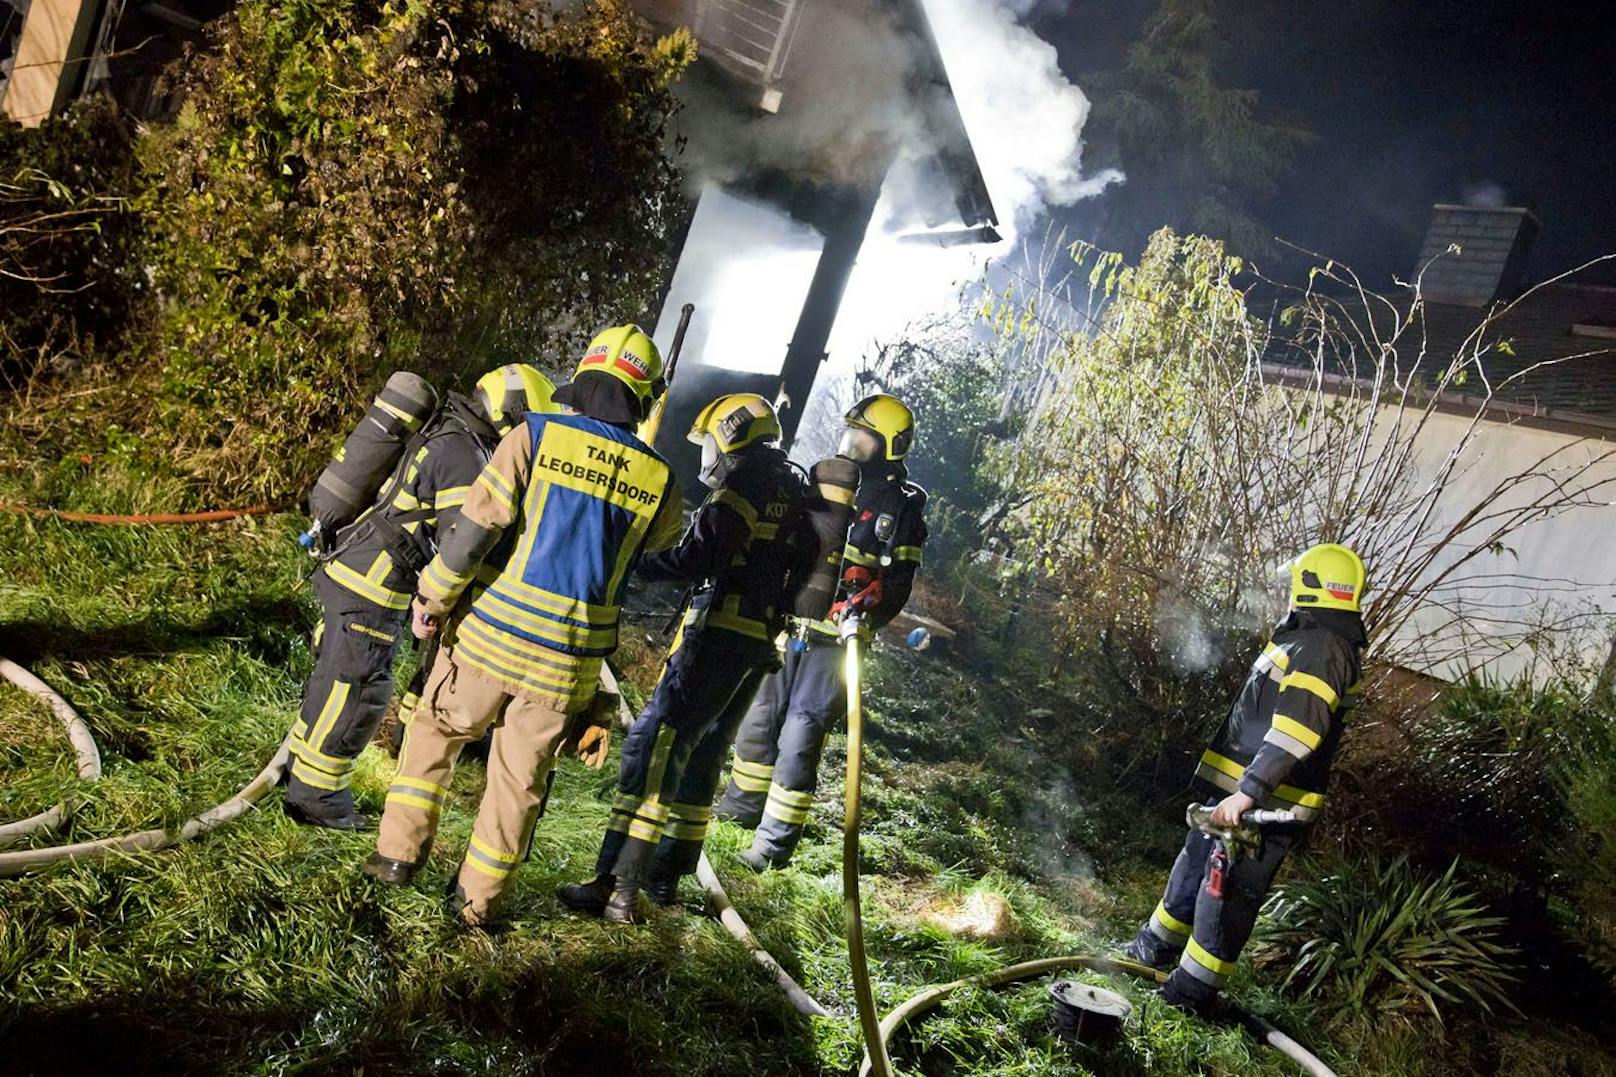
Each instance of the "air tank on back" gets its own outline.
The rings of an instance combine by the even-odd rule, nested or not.
[[[859,480],[859,468],[853,461],[837,456],[818,461],[810,471],[810,489],[806,504],[806,516],[815,547],[812,569],[796,592],[791,613],[798,617],[817,620],[825,617],[836,598],[842,560]]]
[[[353,521],[369,507],[399,461],[407,443],[437,411],[438,395],[428,381],[411,372],[399,371],[392,374],[363,417],[319,477],[309,496],[309,510],[319,533],[329,536]]]

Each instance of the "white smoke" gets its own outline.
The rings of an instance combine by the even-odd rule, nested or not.
[[[1503,208],[1508,205],[1507,193],[1502,185],[1493,180],[1485,180],[1479,183],[1469,185],[1463,190],[1462,203],[1466,206],[1474,208],[1493,209]]]
[[[1021,17],[1038,7],[1037,0],[927,0],[924,4],[976,157],[1000,221],[1001,244],[947,249],[892,241],[891,234],[908,228],[919,210],[913,202],[926,188],[901,166],[891,174],[840,314],[830,348],[832,363],[824,381],[846,376],[878,342],[892,339],[914,321],[956,304],[960,289],[995,261],[1019,256],[1016,239],[1050,209],[1090,197],[1124,177],[1113,169],[1089,177],[1082,170],[1082,130],[1091,109],[1086,95],[1060,71],[1056,49],[1026,26]]]
[[[930,0],[925,4],[965,123],[1002,222],[1011,228],[1025,227],[1045,209],[1090,197],[1124,177],[1112,169],[1091,177],[1083,175],[1081,132],[1091,110],[1087,96],[1060,71],[1056,49],[1026,26],[1021,18],[1036,6],[1036,0]]]

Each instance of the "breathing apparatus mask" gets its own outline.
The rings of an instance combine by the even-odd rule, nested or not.
[[[844,432],[837,450],[837,454],[862,466],[881,459],[883,455],[884,448],[879,437],[870,430],[856,427],[848,427]]]
[[[734,471],[735,455],[721,452],[716,439],[710,432],[702,437],[699,480],[704,486],[715,490],[721,488],[728,477]]]

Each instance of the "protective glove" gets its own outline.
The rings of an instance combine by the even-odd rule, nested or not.
[[[576,756],[587,766],[593,769],[603,768],[608,756],[612,738],[612,726],[616,723],[620,700],[618,694],[603,689],[597,691],[586,718],[587,723],[578,735],[575,747]]]
[[[865,612],[880,605],[882,598],[882,582],[869,569],[853,565],[844,572],[842,582],[844,590],[850,593],[850,597],[834,604],[829,615],[831,621],[836,624],[849,612]]]
[[[425,640],[436,635],[439,628],[439,618],[427,612],[421,596],[416,596],[412,602],[411,611],[412,615],[411,624],[412,633],[418,640]]]

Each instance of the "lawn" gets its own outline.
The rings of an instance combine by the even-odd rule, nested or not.
[[[273,793],[256,812],[187,847],[0,881],[0,1073],[841,1074],[855,1070],[860,1049],[840,920],[840,737],[833,738],[808,839],[793,868],[759,878],[734,864],[747,835],[721,825],[709,847],[733,900],[767,947],[836,1018],[797,1016],[758,965],[705,911],[699,890],[688,882],[683,906],[633,930],[568,917],[553,897],[556,886],[588,874],[608,805],[610,777],[566,761],[510,906],[512,930],[492,936],[458,930],[439,905],[480,794],[481,765],[462,763],[433,861],[414,888],[384,889],[357,874],[369,839],[294,827]],[[260,769],[294,716],[314,616],[291,516],[197,528],[87,527],[8,516],[0,519],[0,650],[60,690],[87,718],[105,757],[106,779],[80,788],[65,739],[41,704],[10,688],[0,689],[0,820],[19,818],[67,796],[80,806],[63,838],[79,840],[175,822],[226,797]],[[937,657],[879,644],[870,663],[871,751],[863,863],[872,967],[883,1012],[927,985],[1030,958],[1113,948],[1149,910],[1177,840],[1183,797],[1125,797],[1103,778],[1052,768],[1046,744],[991,682]],[[1136,1007],[1122,1046],[1104,1056],[1075,1054],[1051,1034],[1045,982],[956,995],[893,1047],[901,1072],[933,1074],[1291,1074],[1295,1068],[1236,1028],[1205,1025],[1162,1005],[1140,984],[1090,977],[1127,993]],[[1489,1034],[1484,1052],[1463,1031],[1392,1022],[1375,1029],[1330,1027],[1243,968],[1233,992],[1348,1074],[1616,1073],[1587,1033],[1523,1022]],[[111,511],[154,509],[173,491],[117,482],[57,486],[58,503]],[[354,785],[363,807],[378,812],[393,762],[373,745]],[[660,618],[648,615],[635,624],[631,671],[643,683]],[[41,496],[39,484],[0,479],[4,499]]]

